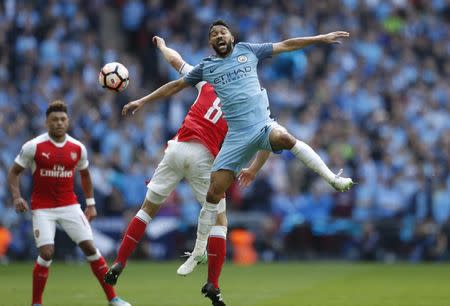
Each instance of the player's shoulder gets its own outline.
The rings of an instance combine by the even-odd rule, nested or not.
[[[39,144],[50,140],[48,134],[46,133],[44,133],[31,139],[24,143],[24,146],[27,147],[35,146]]]
[[[245,42],[240,42],[236,44],[234,48],[233,55],[234,57],[238,57],[244,54],[249,54],[254,53],[254,51],[251,43]]]
[[[268,43],[256,43],[244,42],[240,42],[235,45],[235,49],[241,51],[246,50],[244,51],[254,52],[255,50],[255,48],[266,45]]]
[[[44,133],[25,142],[22,146],[22,148],[20,153],[21,155],[25,153],[27,156],[31,156],[35,154],[36,150],[37,150],[38,144],[43,143],[47,141],[49,141],[49,137],[47,133]]]
[[[240,42],[235,45],[235,50],[236,48],[241,49],[250,49],[251,44],[248,42]]]
[[[74,145],[79,147],[83,150],[85,150],[86,149],[83,143],[75,138],[68,134],[66,134],[67,140],[69,142]]]

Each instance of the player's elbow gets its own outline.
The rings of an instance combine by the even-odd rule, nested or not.
[[[86,181],[90,182],[91,180],[91,178],[89,170],[86,168],[87,169],[80,170],[80,175],[82,182],[86,182]]]
[[[182,65],[182,61],[179,57],[175,56],[170,56],[168,59],[169,64],[176,70],[179,71]]]
[[[281,41],[283,42],[275,43],[273,46],[273,54],[277,54],[290,51],[292,50],[288,43],[285,41]]]
[[[15,165],[11,167],[8,172],[8,180],[17,178],[21,173],[23,170]]]

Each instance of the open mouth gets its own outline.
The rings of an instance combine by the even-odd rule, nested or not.
[[[224,41],[219,41],[217,44],[218,47],[221,47],[226,46],[226,42]]]

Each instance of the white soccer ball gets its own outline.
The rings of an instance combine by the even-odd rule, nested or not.
[[[112,62],[104,65],[99,74],[99,82],[102,87],[107,89],[112,90],[119,92],[123,91],[128,86],[129,82],[129,76],[127,68],[123,64],[116,62]]]

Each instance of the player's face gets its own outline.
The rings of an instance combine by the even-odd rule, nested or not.
[[[233,47],[234,40],[233,36],[227,27],[221,25],[217,25],[212,28],[209,34],[209,43],[215,51],[220,57],[224,57],[230,53]]]
[[[46,124],[48,131],[49,135],[55,138],[57,138],[65,136],[69,126],[69,120],[67,114],[64,112],[51,112],[48,116],[46,120]]]

